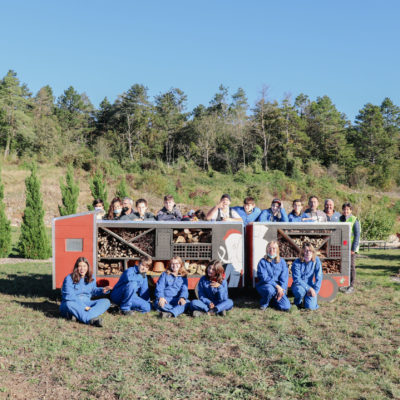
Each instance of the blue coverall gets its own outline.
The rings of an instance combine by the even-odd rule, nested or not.
[[[288,268],[284,259],[280,258],[280,262],[270,261],[264,258],[258,262],[257,271],[258,283],[255,285],[257,290],[261,296],[260,305],[261,307],[266,308],[270,305],[281,311],[287,311],[291,307],[289,299],[287,297],[288,275]],[[277,293],[276,285],[279,285],[286,292],[278,302],[276,298]]]
[[[228,288],[226,279],[224,279],[219,287],[217,288],[211,286],[211,281],[204,275],[200,280],[198,284],[198,295],[199,299],[192,300],[190,307],[192,311],[196,310],[206,312],[210,310],[209,303],[213,303],[215,307],[214,308],[217,313],[230,310],[233,306],[233,301],[228,298]]]
[[[307,218],[307,215],[304,213],[303,213],[298,216],[293,213],[293,210],[288,216],[288,221],[291,222],[310,222],[308,221],[302,221],[303,218]]]
[[[124,271],[111,293],[111,301],[119,305],[122,311],[127,311],[132,310],[144,313],[149,312],[151,309],[150,299],[147,276],[140,273],[138,266],[133,266]]]
[[[234,210],[239,214],[243,221],[244,226],[245,226],[251,222],[256,222],[261,213],[261,210],[257,207],[254,208],[250,214],[247,214],[244,208],[244,207],[237,206],[232,208]]]
[[[260,215],[258,219],[259,222],[288,222],[288,217],[286,212],[284,208],[282,207],[281,206],[280,211],[281,217],[279,218],[276,216],[274,216],[271,208],[263,210]]]
[[[91,296],[95,297],[103,295],[103,289],[96,286],[96,281],[94,280],[88,283],[82,277],[78,283],[74,283],[70,274],[64,280],[61,293],[62,293],[62,301],[60,307],[60,312],[63,317],[70,319],[74,316],[81,322],[88,324],[90,320],[97,317],[105,312],[110,306],[110,302],[108,299],[104,298],[96,300],[91,300]],[[91,310],[85,311],[85,307],[89,306]]]
[[[157,309],[164,312],[170,312],[175,318],[184,312],[189,308],[188,294],[188,282],[187,277],[175,276],[171,273],[163,272],[157,282],[155,293],[155,304]],[[160,307],[158,303],[160,298],[165,298],[167,302],[164,307]],[[185,306],[177,303],[181,297],[186,300]]]
[[[292,272],[293,282],[291,289],[294,296],[294,303],[298,306],[300,306],[304,298],[304,305],[306,309],[314,310],[318,308],[317,300],[317,296],[313,297],[306,294],[312,287],[318,295],[319,290],[320,290],[323,278],[322,267],[320,260],[317,256],[315,262],[311,261],[307,262],[302,262],[300,258],[295,260],[292,265]]]

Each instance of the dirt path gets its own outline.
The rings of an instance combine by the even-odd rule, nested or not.
[[[46,262],[52,262],[52,258],[51,258],[44,260],[39,260],[20,258],[0,258],[0,265],[3,264],[13,264],[26,263],[41,262],[39,263]]]

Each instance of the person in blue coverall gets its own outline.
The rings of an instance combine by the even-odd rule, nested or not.
[[[273,199],[271,205],[271,207],[262,211],[258,219],[259,222],[288,222],[288,217],[286,212],[282,205],[281,201],[278,199]]]
[[[261,297],[260,304],[260,309],[265,310],[270,305],[280,311],[289,311],[290,307],[291,307],[289,299],[287,297],[288,275],[288,268],[284,259],[279,256],[279,247],[277,241],[272,241],[267,244],[267,253],[259,262],[257,268],[257,273],[258,283],[256,284],[256,288]]]
[[[302,307],[303,301],[304,299],[304,308],[311,310],[315,310],[319,307],[317,303],[317,296],[320,290],[323,278],[322,267],[320,260],[316,255],[316,252],[313,246],[309,243],[304,243],[299,259],[298,257],[292,264],[292,272],[293,282],[291,288],[294,298],[294,303],[298,308]]]
[[[72,273],[67,276],[64,280],[61,291],[62,297],[60,308],[60,312],[63,317],[102,328],[102,320],[99,316],[105,312],[110,306],[110,301],[105,298],[94,300],[90,299],[93,297],[98,297],[110,291],[111,287],[97,288],[95,279],[93,279],[89,261],[84,257],[79,257],[76,261]]]
[[[190,308],[194,317],[198,317],[204,314],[208,313],[209,315],[214,314],[225,316],[227,311],[233,308],[233,301],[228,298],[228,288],[225,276],[225,272],[221,262],[217,260],[213,260],[209,264],[206,270],[206,275],[201,278],[198,284],[198,299],[191,301]]]
[[[188,286],[187,273],[182,260],[180,257],[174,257],[169,261],[169,265],[167,271],[162,273],[157,283],[155,293],[155,303],[156,307],[160,312],[160,317],[163,318],[176,317],[188,310],[189,306],[188,297]]]
[[[258,218],[261,213],[261,210],[255,205],[255,201],[253,197],[246,197],[244,200],[244,204],[242,208],[238,206],[231,208],[236,211],[242,219],[243,221],[244,226],[245,226],[252,222],[255,222]]]
[[[131,267],[124,271],[111,293],[111,301],[119,306],[123,315],[132,315],[136,311],[144,313],[149,312],[151,309],[150,297],[149,293],[148,282],[146,274],[151,266],[152,262],[151,258],[147,256],[142,256],[138,265]]]
[[[289,222],[303,222],[303,219],[307,218],[307,215],[303,212],[302,207],[302,203],[300,199],[297,199],[293,201],[293,210],[289,213],[288,218]]]

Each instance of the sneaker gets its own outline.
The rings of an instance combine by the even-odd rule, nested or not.
[[[196,318],[199,317],[203,316],[205,313],[203,311],[195,310],[194,312],[193,310],[192,316]]]
[[[101,318],[97,317],[98,318],[94,318],[89,321],[89,324],[96,327],[103,327],[102,320]]]
[[[258,308],[262,311],[265,311],[267,308],[267,306],[261,306]]]
[[[121,310],[122,314],[122,315],[126,316],[130,316],[134,314],[134,311],[132,310]]]
[[[345,294],[350,294],[354,292],[354,288],[353,286],[349,286],[349,287],[343,289],[345,290],[341,291]]]
[[[160,318],[163,319],[167,318],[171,318],[171,313],[167,312],[160,312],[159,315]]]
[[[222,317],[226,317],[227,313],[226,310],[224,310],[218,313],[218,315]]]

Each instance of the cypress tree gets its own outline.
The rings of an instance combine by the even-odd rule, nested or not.
[[[20,255],[25,258],[40,259],[45,259],[51,257],[51,248],[44,224],[44,212],[42,198],[40,192],[40,182],[37,176],[37,168],[34,163],[31,168],[31,175],[25,179],[26,191],[26,207],[24,211],[21,228],[20,239],[19,237],[18,250]]]
[[[76,184],[74,180],[74,174],[73,167],[71,164],[68,166],[67,173],[65,179],[65,184],[60,177],[60,187],[62,196],[62,200],[63,206],[58,205],[60,216],[70,215],[71,214],[75,214],[77,210],[79,191],[79,185]]]
[[[90,181],[90,188],[93,199],[95,199],[99,198],[103,200],[104,204],[104,209],[107,210],[109,206],[108,202],[107,201],[107,193],[106,184],[104,181],[104,177],[101,171],[97,171],[93,177]],[[94,208],[92,204],[90,204],[87,206],[89,210],[93,210]]]
[[[5,205],[3,201],[4,197],[4,186],[1,180],[1,167],[0,169],[0,257],[7,257],[11,249],[11,232],[10,221],[7,219],[5,211]]]
[[[118,197],[122,199],[125,197],[128,197],[128,189],[126,179],[124,175],[123,177],[119,183],[117,188],[116,195]]]

